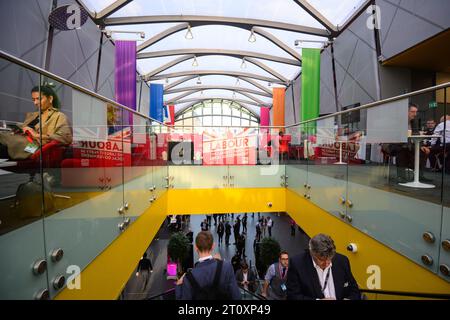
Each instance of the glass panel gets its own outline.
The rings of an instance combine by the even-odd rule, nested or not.
[[[282,177],[285,173],[285,166],[283,165],[271,164],[270,169],[264,166],[256,166],[252,165],[246,166],[229,166],[230,177],[231,181],[231,186],[235,188],[279,188],[283,181]],[[254,151],[256,154],[256,149]],[[255,139],[256,142],[256,136]]]
[[[229,117],[224,117],[222,118],[223,124],[223,126],[231,126],[231,118]]]
[[[64,259],[58,263],[50,263],[48,266],[49,282],[58,275],[65,274],[68,266],[75,265],[82,270],[121,233],[117,225],[123,221],[123,217],[117,210],[123,206],[123,164],[130,164],[130,142],[123,143],[122,139],[129,139],[130,131],[122,127],[123,116],[121,110],[114,106],[55,82],[56,93],[63,103],[57,114],[49,114],[48,130],[50,143],[57,141],[43,156],[43,181],[48,193],[44,197],[45,209],[45,234],[46,248],[51,251],[60,247],[64,252]],[[58,293],[49,283],[51,298]]]
[[[212,124],[212,117],[210,116],[206,116],[202,118],[203,120],[203,126],[211,126]]]
[[[332,0],[307,0],[311,5],[335,25],[343,25],[347,20],[355,11],[359,9],[364,2],[364,0],[346,0],[337,2]]]
[[[228,172],[227,166],[183,166],[176,165],[172,166],[169,166],[169,175],[174,177],[173,181],[174,189],[213,189],[226,187],[227,180]]]
[[[308,145],[306,131],[302,125],[287,129],[285,136],[291,136],[291,142],[289,146],[289,163],[286,167],[286,174],[288,178],[287,181],[289,189],[295,192],[302,197],[306,197],[309,193],[308,184],[308,157],[306,153],[308,148]],[[306,144],[306,150],[304,149]]]
[[[0,249],[2,256],[0,263],[0,299],[34,299],[39,291],[48,288],[47,275],[45,271],[41,274],[35,276],[32,271],[34,263],[40,260],[46,260],[46,253],[44,239],[42,213],[43,194],[42,189],[39,154],[41,150],[37,149],[34,154],[24,151],[28,141],[22,133],[23,124],[27,124],[35,131],[39,131],[38,105],[40,100],[48,104],[45,98],[39,100],[39,91],[32,93],[32,88],[40,84],[40,76],[2,59],[0,63],[1,76],[0,87],[0,96],[2,103],[0,110]],[[40,137],[38,133],[32,140],[34,145],[39,146]],[[35,124],[28,123],[36,118]]]
[[[427,138],[427,136],[436,134],[436,126],[444,112],[444,105],[438,103],[435,109],[433,104],[429,107],[430,102],[435,101],[435,93],[430,93],[412,97],[410,101],[404,100],[355,113],[343,118],[345,127],[351,131],[349,149],[355,149],[356,153],[348,168],[348,198],[354,205],[347,211],[353,218],[352,224],[359,229],[423,266],[422,255],[429,255],[435,262],[439,256],[439,246],[430,244],[420,238],[428,232],[434,235],[436,243],[440,242],[442,211],[442,176],[439,157],[444,154],[443,145],[438,145],[438,138]],[[438,271],[438,264],[434,263],[428,268],[434,272]],[[363,129],[367,121],[367,132]]]
[[[223,125],[221,123],[221,117],[219,116],[214,116],[213,119],[213,126],[219,126]]]
[[[323,209],[337,216],[346,212],[345,206],[340,203],[341,198],[346,198],[347,171],[346,152],[346,138],[339,125],[339,119],[335,118],[328,118],[323,120],[309,123],[305,127],[307,135],[305,138],[308,142],[308,190],[310,188],[309,196],[311,201]]]
[[[124,111],[125,119],[130,121],[128,126],[124,125],[124,130],[131,130],[131,135],[124,138],[123,142],[126,149],[129,143],[131,157],[129,165],[124,166],[124,200],[126,216],[131,218],[132,222],[148,208],[154,195],[153,171],[152,168],[156,163],[156,135],[152,134],[150,126],[150,121],[138,115],[132,113],[128,111]],[[128,210],[126,209],[128,203]]]
[[[117,0],[104,0],[102,1],[86,0],[81,1],[89,8],[89,10],[96,12],[100,12],[101,11],[107,7],[115,2]]]

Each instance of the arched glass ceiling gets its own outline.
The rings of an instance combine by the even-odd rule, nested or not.
[[[295,24],[299,24],[319,28],[323,28],[318,22],[305,11],[291,0],[248,0],[244,1],[240,0],[219,0],[215,1],[207,0],[169,0],[159,1],[135,0],[112,15],[111,17],[119,17],[155,15],[190,15],[219,16],[232,17],[248,19],[260,19]]]
[[[175,125],[194,126],[198,128],[204,126],[254,126],[258,126],[259,118],[238,103],[226,100],[216,99],[209,99],[184,107],[176,116]]]
[[[220,85],[227,86],[231,86],[239,88],[243,88],[263,91],[255,86],[241,79],[240,78],[238,82],[236,77],[227,76],[210,75],[208,76],[200,76],[201,83],[197,85],[198,77],[194,78],[179,85],[174,87],[173,89],[176,89],[197,86],[216,86]],[[266,88],[269,89],[269,87]],[[170,86],[170,81],[169,84]]]
[[[199,66],[192,66],[194,59],[190,59],[186,61],[180,63],[162,72],[162,74],[167,74],[186,71],[207,70],[225,70],[239,72],[243,72],[255,74],[260,75],[265,77],[274,78],[274,76],[255,65],[247,61],[243,64],[241,59],[225,56],[205,56],[203,57],[197,57],[196,59]]]
[[[253,42],[249,42],[250,32],[241,28],[219,25],[205,25],[207,26],[192,27],[191,31],[194,39],[189,40],[185,38],[187,30],[182,30],[174,34],[144,50],[141,52],[149,52],[184,49],[200,48],[211,49],[228,49],[232,48],[244,51],[258,52],[288,58],[292,58],[291,56],[268,40],[260,36],[258,37],[259,41]],[[293,47],[293,43],[290,45]]]
[[[231,100],[236,99],[251,101],[256,104],[259,104],[258,100],[262,102],[262,104],[268,105],[272,105],[272,98],[264,97],[259,95],[249,94],[252,98],[247,95],[229,90],[209,89],[204,90],[200,90],[193,93],[180,98],[178,99],[180,100],[197,98],[195,99],[201,99],[205,97],[218,97]],[[170,102],[177,98],[189,92],[185,92],[183,93],[178,93],[168,94],[164,95],[164,102]]]
[[[95,12],[99,12],[103,9],[114,3],[117,0],[83,0],[83,1],[89,9],[90,10]]]
[[[365,0],[312,0],[308,0],[309,3],[323,15],[335,25],[343,25],[349,17],[361,7]]]
[[[336,26],[345,24],[351,15],[369,5],[370,0],[199,0],[162,0],[158,1],[140,0],[76,0],[84,3],[89,10],[96,12],[95,17],[99,25],[105,25],[107,30],[145,32],[145,39],[141,40],[137,34],[112,33],[113,40],[138,40],[138,70],[150,83],[162,83],[167,90],[197,86],[196,72],[212,70],[253,74],[257,76],[264,76],[264,80],[249,79],[253,84],[240,80],[237,85],[236,79],[225,74],[217,75],[202,75],[202,86],[239,87],[269,93],[274,86],[285,85],[297,77],[301,70],[301,48],[295,45],[296,40],[321,41],[321,43],[305,42],[302,46],[322,48],[327,38],[337,36],[342,30]],[[272,101],[263,95],[214,89],[210,89],[191,94],[182,99],[202,99],[206,97],[240,100],[259,111],[258,107],[262,105],[271,105]],[[165,99],[179,96],[184,92],[178,91],[171,94],[166,94]],[[194,39],[186,39],[187,25],[189,25]],[[160,75],[175,73],[175,77],[167,79]],[[246,68],[241,68],[242,57],[246,57]],[[199,66],[191,66],[195,55]],[[186,79],[191,79],[183,83],[176,82]],[[185,71],[183,75],[176,74],[180,71]],[[252,31],[255,37],[249,38]]]

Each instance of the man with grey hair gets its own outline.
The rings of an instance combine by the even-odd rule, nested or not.
[[[336,252],[336,248],[334,242],[330,236],[323,234],[318,234],[311,239],[309,243],[309,250],[294,257],[290,260],[287,278],[287,298],[291,300],[317,300],[321,299],[328,300],[340,300],[344,299],[359,300],[361,296],[358,286],[351,272],[350,264],[347,257]]]

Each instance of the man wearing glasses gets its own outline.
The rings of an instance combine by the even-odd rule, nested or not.
[[[351,272],[350,264],[348,258],[343,255],[336,253],[336,248],[334,242],[329,235],[322,234],[318,234],[310,240],[309,246],[309,250],[294,257],[290,261],[286,284],[287,288],[287,298],[291,300],[341,300],[345,299],[354,300],[359,300],[361,296],[358,286]]]
[[[286,300],[287,290],[286,282],[289,268],[289,259],[288,252],[282,251],[279,255],[279,261],[273,264],[269,267],[265,276],[265,280],[262,292],[262,295],[267,298],[273,300]]]

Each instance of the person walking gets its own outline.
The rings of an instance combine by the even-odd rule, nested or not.
[[[265,280],[262,292],[262,295],[267,298],[275,300],[286,300],[287,296],[287,285],[286,285],[289,266],[289,259],[288,252],[282,251],[279,255],[279,261],[269,266],[265,276]]]
[[[294,220],[291,218],[290,222],[291,236],[295,236],[295,228],[296,224]]]
[[[143,278],[144,284],[142,290],[143,291],[145,290],[148,283],[149,277],[151,272],[152,274],[153,270],[153,269],[151,261],[147,257],[147,252],[145,252],[138,265],[136,274],[137,278],[141,273]]]
[[[218,246],[220,247],[222,243],[223,237],[225,231],[225,227],[222,221],[219,221],[219,223],[217,227],[218,241]]]
[[[267,220],[267,227],[268,229],[269,237],[272,237],[272,228],[274,224],[274,223],[270,216],[269,216]]]
[[[243,218],[242,219],[242,225],[243,229],[242,230],[243,232],[247,232],[247,213],[245,213]]]
[[[207,231],[209,230],[209,226],[207,222],[207,219],[204,219],[200,226],[201,226],[201,231]]]
[[[175,294],[177,300],[241,300],[241,294],[236,281],[232,265],[228,262],[221,260],[219,255],[212,256],[214,248],[213,235],[208,231],[200,231],[195,240],[195,249],[198,254],[199,259],[192,270],[186,273],[176,281]]]
[[[231,230],[232,228],[229,222],[230,221],[226,221],[225,226],[225,240],[226,246],[229,246],[230,242],[229,244],[229,239],[231,234]]]

